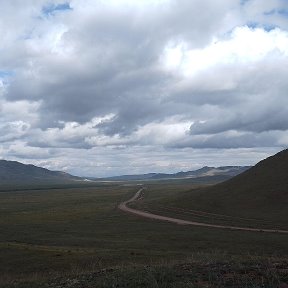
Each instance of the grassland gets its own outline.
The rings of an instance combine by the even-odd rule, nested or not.
[[[266,204],[264,212],[261,206],[261,200],[255,203],[255,199],[249,201],[249,196],[246,202],[242,201],[236,202],[233,193],[225,195],[219,199],[220,189],[216,186],[205,187],[195,186],[191,189],[183,190],[177,188],[177,193],[173,193],[175,185],[166,186],[166,190],[158,189],[156,185],[153,185],[144,191],[144,201],[138,201],[129,205],[135,208],[156,214],[190,221],[194,221],[203,223],[221,225],[236,226],[240,227],[279,230],[288,230],[288,210],[283,206],[283,202],[275,204],[271,202],[271,210]],[[250,198],[257,198],[256,194],[251,193]],[[275,206],[279,208],[275,210]]]
[[[188,227],[146,219],[123,213],[117,209],[118,203],[129,198],[137,191],[137,187],[111,184],[92,187],[82,187],[62,189],[0,192],[0,282],[3,287],[33,287],[31,283],[35,282],[35,288],[42,281],[49,278],[53,286],[54,278],[64,279],[76,277],[75,286],[68,284],[62,287],[82,287],[77,284],[84,277],[86,282],[85,287],[94,287],[96,277],[100,287],[225,287],[227,286],[210,286],[216,283],[232,282],[231,287],[279,287],[275,285],[287,280],[287,235],[271,234],[211,229],[200,227]],[[146,203],[155,203],[163,205],[174,203],[183,204],[183,196],[199,191],[191,184],[148,184]],[[268,286],[243,286],[245,276],[252,283],[265,282]],[[220,269],[226,275],[223,279],[219,275]],[[271,272],[269,277],[264,272],[265,268]],[[76,275],[88,273],[89,277]],[[138,286],[128,286],[136,281]],[[251,278],[250,272],[258,275]],[[124,279],[129,279],[124,286]],[[28,286],[22,283],[28,281]],[[241,286],[235,286],[236,282]]]

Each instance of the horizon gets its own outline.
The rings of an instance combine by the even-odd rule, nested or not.
[[[164,174],[169,175],[169,174],[173,175],[179,173],[183,173],[192,172],[203,169],[204,168],[213,168],[218,169],[216,168],[231,167],[252,167],[255,165],[240,165],[242,166],[236,165],[229,165],[221,166],[215,165],[217,166],[200,166],[200,168],[191,169],[187,170],[180,170],[168,173],[166,172],[154,171],[145,173],[129,174],[110,175],[105,177],[100,177],[96,175],[86,176],[88,175],[82,175],[72,174],[70,175],[84,178],[86,177],[91,178],[96,178],[94,179],[101,178],[109,178],[125,176],[135,176],[140,175],[159,174]],[[24,163],[20,161],[14,160],[0,159],[0,161],[15,162],[26,165],[30,165],[35,166],[39,168],[46,168],[44,167],[38,166],[34,164],[30,163]],[[61,172],[70,173],[65,171],[59,170],[50,170],[56,172]],[[257,161],[256,165],[258,163]]]
[[[1,2],[0,20],[1,51],[0,58],[0,158],[34,165],[83,177],[107,177],[119,175],[144,174],[153,171],[157,173],[172,173],[195,170],[205,166],[250,166],[288,147],[288,83],[288,1],[230,0],[155,0],[87,0],[63,0],[15,1],[5,0]]]

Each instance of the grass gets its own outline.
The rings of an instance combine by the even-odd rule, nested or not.
[[[210,186],[210,188],[206,186],[194,186],[191,190],[191,186],[179,185],[150,185],[145,191],[144,201],[138,201],[130,205],[130,206],[156,214],[166,216],[193,221],[214,224],[256,228],[263,229],[288,230],[288,220],[287,209],[278,210],[280,212],[270,214],[268,209],[263,212],[262,209],[258,209],[252,204],[246,203],[246,209],[236,206],[238,204],[230,205],[229,202],[233,196],[226,197],[221,198],[221,206],[214,204],[218,199],[219,195],[214,193],[210,193],[210,189],[215,189],[215,186]]]
[[[263,287],[270,288],[285,287],[284,285],[287,280],[287,262],[279,262],[279,259],[274,258],[267,261],[260,261],[254,257],[246,258],[244,262],[236,260],[231,257],[227,261],[227,256],[224,260],[215,255],[207,255],[203,254],[186,260],[185,262],[164,263],[144,266],[136,265],[124,266],[105,269],[99,269],[89,273],[78,273],[81,271],[76,271],[73,276],[64,275],[56,277],[47,281],[36,276],[33,282],[28,282],[16,283],[12,281],[6,284],[5,288],[38,288],[42,287],[59,288],[74,288],[83,287],[87,288],[100,287],[104,288],[119,287],[141,287],[158,288],[197,287],[201,288],[206,287],[214,288],[218,287],[249,288]]]
[[[63,282],[72,278],[81,281],[82,274],[92,278],[91,286],[98,281],[99,287],[134,287],[124,284],[125,280],[140,281],[137,287],[199,287],[201,281],[212,285],[218,275],[216,262],[221,268],[231,265],[231,271],[235,271],[235,279],[238,279],[238,266],[248,267],[271,262],[270,271],[278,280],[286,281],[279,268],[274,269],[274,264],[287,263],[287,235],[283,235],[210,229],[199,227],[188,227],[141,218],[121,212],[117,208],[117,204],[133,195],[138,188],[132,186],[111,185],[107,186],[75,188],[67,187],[63,189],[4,192],[0,192],[0,282],[3,287],[40,287],[41,281],[49,282],[56,278]],[[188,183],[148,184],[147,203],[175,203],[195,187]],[[255,283],[261,282],[262,276],[256,277],[251,271]],[[274,287],[272,286],[226,286],[230,287]],[[249,257],[253,259],[251,265],[246,261]],[[183,268],[186,264],[190,267],[188,272]],[[194,282],[199,275],[200,283]],[[267,277],[263,274],[264,280],[268,283]],[[222,286],[201,286],[205,287],[220,287]],[[173,282],[175,286],[168,284]]]
[[[257,165],[241,174],[227,181],[205,189],[199,189],[196,191],[189,191],[175,202],[177,206],[190,209],[203,210],[207,210],[215,213],[231,215],[236,217],[253,218],[258,218],[263,220],[276,222],[283,226],[288,226],[288,179],[287,175],[288,163],[288,149],[281,152],[258,163]]]

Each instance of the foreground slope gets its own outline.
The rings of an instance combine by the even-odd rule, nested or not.
[[[241,174],[227,181],[205,189],[200,189],[196,191],[190,191],[178,199],[174,205],[187,208],[203,210],[207,211],[244,217],[252,217],[275,221],[288,222],[288,150],[285,150],[273,156],[261,161],[255,166]]]
[[[221,229],[238,230],[242,231],[259,232],[275,233],[288,234],[288,230],[282,230],[278,228],[276,229],[265,229],[261,227],[256,228],[252,228],[251,226],[247,227],[232,225],[228,225],[210,224],[206,222],[192,221],[186,220],[179,218],[171,217],[153,213],[146,211],[135,209],[128,206],[129,204],[133,204],[138,201],[143,199],[143,194],[144,188],[139,189],[135,195],[131,198],[119,204],[118,208],[124,212],[130,213],[138,216],[161,221],[164,221],[180,225],[188,225],[201,227],[205,227]],[[193,214],[199,216],[199,211],[193,211]],[[215,215],[214,213],[212,220],[215,220],[215,216],[224,216],[222,215]],[[202,215],[202,217],[208,218],[207,215]],[[174,211],[172,212],[184,212],[182,211]],[[192,212],[191,210],[186,212]],[[211,216],[213,215],[208,215]]]

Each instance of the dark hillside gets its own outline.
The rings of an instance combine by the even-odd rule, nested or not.
[[[274,202],[283,201],[287,201],[288,191],[288,148],[287,150],[282,151],[277,154],[259,162],[259,163],[250,169],[243,173],[229,180],[224,183],[217,185],[217,188],[220,188],[226,191],[230,190],[233,195],[243,195],[240,197],[246,197],[251,194],[256,197],[258,197]]]
[[[58,171],[51,171],[47,169],[39,167],[32,165],[26,165],[19,162],[13,161],[0,160],[0,185],[6,185],[29,184],[35,184],[33,183],[39,184],[47,182],[60,183],[69,182],[81,179],[81,178],[73,176],[67,173]]]
[[[253,217],[270,220],[271,219],[287,223],[288,221],[288,149],[259,162],[258,164],[239,175],[227,181],[208,188],[195,191],[191,191],[178,200],[175,204],[187,208],[203,210],[224,214],[235,215],[243,217]]]

